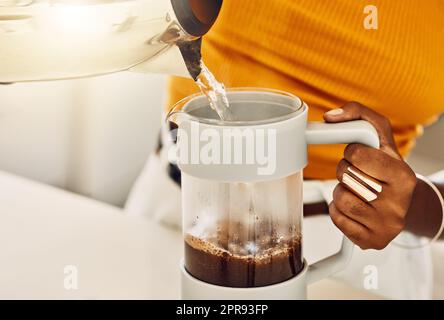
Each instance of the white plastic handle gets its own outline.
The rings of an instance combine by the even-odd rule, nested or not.
[[[310,122],[307,125],[306,134],[307,144],[341,144],[360,143],[378,149],[380,146],[379,137],[376,130],[369,122],[361,120],[353,121],[338,123]]]
[[[307,126],[306,135],[307,144],[341,144],[360,143],[378,149],[380,146],[379,137],[374,127],[366,121],[360,120],[333,124],[320,122],[309,122]],[[349,262],[352,256],[354,245],[344,234],[341,249],[335,254],[309,266],[307,283],[310,284],[330,276],[344,269]]]

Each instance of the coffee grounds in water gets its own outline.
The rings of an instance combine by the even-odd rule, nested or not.
[[[301,239],[300,235],[288,241],[282,241],[279,246],[267,249],[256,255],[244,255],[234,254],[214,244],[191,235],[187,234],[185,237],[185,266],[188,272],[198,279],[212,284],[230,287],[256,287],[265,286],[282,282],[292,278],[298,274],[303,268]]]

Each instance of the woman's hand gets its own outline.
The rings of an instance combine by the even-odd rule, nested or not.
[[[415,173],[403,160],[398,151],[392,134],[391,125],[388,119],[366,107],[356,102],[351,102],[339,109],[332,110],[324,115],[325,122],[333,123],[355,120],[366,120],[374,126],[380,136],[380,149],[378,150],[359,144],[351,144],[345,149],[344,157],[337,166],[337,178],[341,183],[334,189],[333,200],[329,207],[330,216],[334,223],[350,240],[363,249],[383,249],[404,229],[407,213],[409,209],[417,181]],[[349,167],[358,169],[363,173],[376,179],[382,187],[382,191],[378,193],[376,199],[368,202],[353,194],[343,182],[343,176]]]

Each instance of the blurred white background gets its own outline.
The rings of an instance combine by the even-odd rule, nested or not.
[[[132,185],[157,141],[164,102],[166,81],[164,76],[140,74],[126,72],[100,77],[77,80],[35,83],[24,83],[9,85],[0,85],[0,170],[14,173],[119,206],[123,205]]]

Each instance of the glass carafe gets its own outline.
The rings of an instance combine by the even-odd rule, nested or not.
[[[264,286],[281,282],[296,276],[303,269],[302,246],[302,172],[298,172],[284,178],[259,182],[223,182],[200,179],[186,174],[182,176],[185,248],[185,267],[190,274],[204,282],[231,287],[249,287]]]

